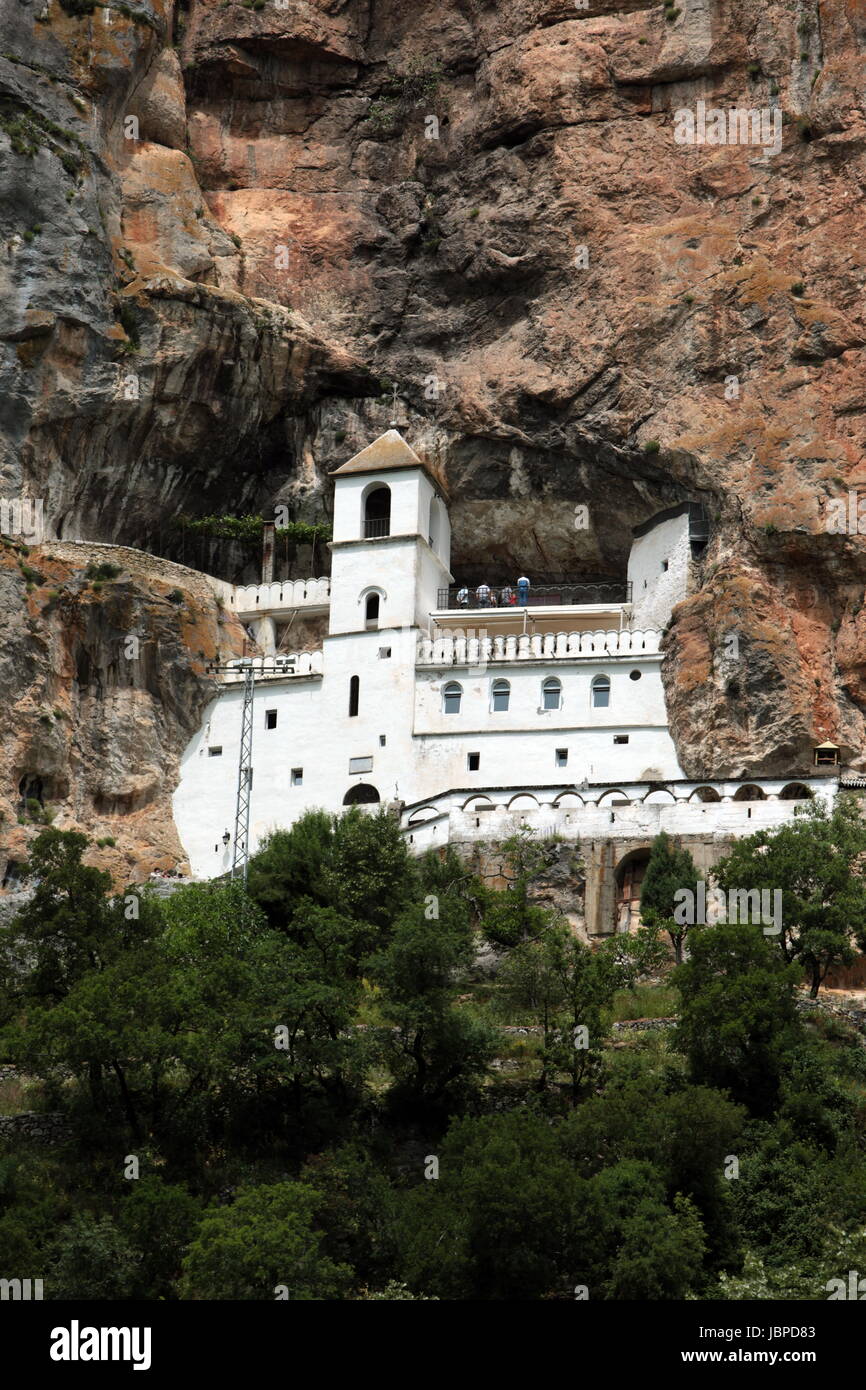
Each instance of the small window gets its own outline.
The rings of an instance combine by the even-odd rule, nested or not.
[[[625,734],[614,735],[613,740],[614,744],[629,744],[629,735]]]
[[[492,694],[491,707],[493,711],[500,712],[508,711],[510,698],[510,685],[508,681],[502,680],[495,680],[492,685]]]
[[[379,618],[380,596],[376,593],[372,593],[367,596],[365,607],[365,621],[367,625],[374,627],[378,625]]]
[[[443,694],[443,712],[446,714],[457,714],[460,712],[462,693],[462,687],[457,682],[451,682],[444,687]]]
[[[303,784],[303,768],[293,768],[291,771],[291,784],[295,786],[299,786]]]
[[[606,676],[600,675],[593,679],[591,688],[592,694],[592,706],[595,708],[604,708],[609,707],[610,701],[610,679]]]
[[[270,730],[277,728],[277,715],[278,713],[276,709],[270,709],[265,711],[265,729]]]
[[[467,756],[467,767],[469,772],[480,770],[480,753],[476,752],[470,752]]]
[[[640,670],[631,670],[629,677],[631,681],[637,681],[641,679],[642,673]]]
[[[222,755],[223,751],[222,746],[212,746],[208,748],[208,753],[210,757],[217,757]]]
[[[390,659],[392,654],[392,647],[382,647],[378,649],[378,655],[379,659]]]
[[[566,766],[568,762],[568,749],[557,749],[555,753],[555,765],[562,767]]]
[[[379,738],[379,743],[382,747],[386,746],[386,735],[380,733]]]
[[[663,572],[667,572],[669,567],[669,563],[667,559],[666,559],[661,562],[661,567]]]
[[[542,707],[546,710],[555,710],[561,708],[562,700],[562,693],[561,682],[556,678],[548,678],[543,681],[542,686]]]
[[[353,675],[350,679],[349,712],[349,717],[355,717],[358,715],[359,703],[359,686],[360,684],[358,675]]]

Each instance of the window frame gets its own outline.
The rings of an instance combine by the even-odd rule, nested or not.
[[[611,704],[612,683],[608,675],[601,673],[592,678],[590,689],[591,703],[591,709],[605,709],[610,708]],[[596,695],[603,692],[607,698],[603,700],[597,700]]]
[[[501,676],[492,680],[490,688],[490,711],[497,713],[509,712],[510,706],[511,682]],[[505,704],[499,707],[496,701],[504,696]]]
[[[454,681],[449,681],[442,687],[442,714],[447,715],[460,714],[462,705],[463,689],[462,685],[458,682]],[[456,708],[448,709],[448,700],[456,698],[457,703]]]
[[[542,711],[561,710],[563,706],[563,692],[562,681],[557,677],[551,676],[543,679],[541,686],[541,707]],[[547,700],[549,694],[555,695],[556,703],[548,705]]]

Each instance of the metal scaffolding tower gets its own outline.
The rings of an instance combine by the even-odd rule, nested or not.
[[[250,807],[253,774],[252,759],[254,670],[251,662],[244,670],[244,692],[241,721],[241,730],[236,807],[231,876],[232,881],[241,875],[245,886],[247,881]]]

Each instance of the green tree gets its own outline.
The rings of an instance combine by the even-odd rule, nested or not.
[[[797,969],[788,966],[757,926],[723,924],[694,931],[691,936],[689,960],[674,971],[674,982],[681,994],[681,1012],[673,1045],[686,1055],[693,1081],[726,1090],[755,1113],[766,1113],[777,1100],[784,1053],[801,1035],[793,998]]]
[[[574,1101],[590,1078],[598,1073],[610,1028],[609,1010],[615,993],[623,981],[623,971],[615,953],[606,944],[595,950],[583,943],[565,922],[559,922],[546,927],[536,939],[522,943],[511,951],[499,971],[501,999],[507,1006],[523,1008],[542,1027],[542,1054],[538,1088],[543,1089],[559,1074],[568,1076]]]
[[[120,1300],[134,1297],[139,1275],[140,1257],[109,1216],[95,1217],[87,1213],[76,1213],[61,1230],[50,1253],[45,1278],[45,1292],[51,1300]]]
[[[663,930],[668,934],[674,948],[676,964],[681,964],[683,957],[683,947],[690,924],[675,917],[678,901],[675,895],[684,888],[695,895],[699,876],[690,851],[677,847],[666,832],[661,832],[653,841],[641,889],[640,909],[642,921],[648,926]]]
[[[358,920],[368,923],[378,933],[391,928],[403,909],[418,897],[415,868],[397,818],[381,808],[375,816],[354,807],[335,819],[332,848],[324,873],[324,881],[330,904]]]
[[[532,889],[548,862],[547,848],[534,839],[535,832],[526,826],[502,843],[501,849],[504,860],[502,875],[506,880],[506,888],[497,890],[486,888],[483,897],[481,927],[486,938],[496,944],[509,947],[536,936],[551,922],[550,912],[532,899]]]
[[[472,1010],[455,1003],[475,954],[469,918],[458,899],[437,898],[438,916],[427,915],[433,904],[417,904],[403,913],[386,948],[370,961],[370,975],[381,989],[380,1010],[386,1025],[378,1034],[383,1056],[397,1083],[396,1101],[423,1110],[441,1106],[449,1099],[453,1103],[486,1072],[494,1050],[493,1031]]]
[[[333,817],[322,810],[309,810],[288,830],[275,830],[248,863],[248,891],[251,898],[264,912],[271,927],[275,929],[285,929],[300,902],[305,900],[324,907],[330,902],[323,878],[333,842]]]
[[[866,826],[855,798],[842,793],[830,812],[821,800],[813,800],[805,809],[799,808],[794,820],[774,830],[764,830],[736,842],[730,853],[714,868],[714,876],[724,891],[736,889],[780,891],[782,895],[782,922],[776,938],[786,962],[798,961],[809,977],[811,997],[815,998],[831,966],[850,963],[854,957],[854,940],[866,951],[866,879],[863,868],[866,857]]]
[[[126,918],[123,899],[110,899],[111,875],[82,863],[89,841],[81,833],[50,828],[43,830],[34,841],[25,872],[36,883],[32,894],[2,937],[0,952],[0,991],[6,1016],[23,1005],[55,1002],[63,999],[80,979],[94,970],[103,969],[132,943],[146,940],[160,928],[159,908],[149,893],[137,893],[138,916],[131,920]]]
[[[195,1300],[271,1300],[281,1297],[294,1301],[331,1300],[344,1296],[352,1281],[352,1270],[331,1260],[323,1250],[324,1234],[316,1225],[316,1212],[323,1198],[312,1186],[286,1181],[243,1190],[230,1205],[213,1209],[204,1215],[183,1264],[182,1297]]]
[[[524,1109],[503,1114],[454,1122],[438,1149],[439,1177],[413,1188],[404,1198],[400,1228],[402,1276],[415,1291],[450,1299],[537,1299],[557,1292],[563,1295],[597,1259],[599,1215],[590,1184],[579,1177],[560,1149],[555,1131],[546,1119]]]
[[[119,1206],[116,1220],[119,1231],[137,1255],[139,1261],[136,1284],[138,1297],[152,1300],[177,1297],[177,1288],[183,1256],[195,1232],[202,1215],[202,1202],[179,1185],[166,1183],[156,1174],[146,1174],[127,1182],[125,1196]]]

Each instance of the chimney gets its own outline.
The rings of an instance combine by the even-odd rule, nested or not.
[[[274,563],[275,523],[266,521],[263,527],[263,538],[261,584],[269,584],[273,581]]]

